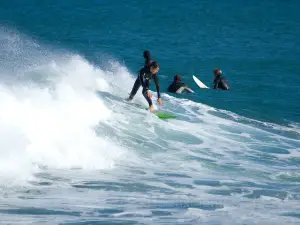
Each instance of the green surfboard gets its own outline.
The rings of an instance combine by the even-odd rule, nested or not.
[[[158,118],[163,119],[173,119],[177,117],[175,116],[170,113],[158,111],[157,111],[152,114],[155,114]],[[134,103],[129,103],[139,108],[143,108],[142,109],[148,110],[148,108],[146,108],[138,104]]]
[[[177,117],[169,113],[163,112],[154,112],[154,113],[158,118],[163,119],[172,119]]]

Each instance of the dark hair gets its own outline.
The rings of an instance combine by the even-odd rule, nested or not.
[[[178,74],[174,76],[174,81],[179,81],[180,82],[182,80],[181,75]]]
[[[145,50],[143,53],[143,56],[145,59],[149,59],[150,57],[150,51],[149,50]]]
[[[219,68],[215,68],[213,72],[214,72],[215,76],[216,75],[218,74],[218,70],[219,71],[221,70]]]
[[[150,68],[151,68],[155,69],[159,67],[159,64],[155,61],[154,61],[150,64]]]

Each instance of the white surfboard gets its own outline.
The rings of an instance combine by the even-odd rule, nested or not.
[[[181,94],[183,91],[187,91],[189,93],[193,93],[195,92],[191,89],[187,87],[183,87],[179,88],[176,92],[176,94]]]
[[[193,75],[193,78],[196,84],[201,88],[205,88],[209,89],[209,87],[208,87],[203,83],[196,77]]]

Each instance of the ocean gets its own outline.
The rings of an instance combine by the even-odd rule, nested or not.
[[[118,0],[56,1],[11,0],[0,2],[0,224],[54,224],[73,225],[102,224],[275,224],[300,224],[300,65],[298,61],[300,53],[300,2],[295,0],[253,1],[242,2],[237,0],[213,2],[209,1],[159,1],[143,2],[134,0],[126,2]],[[151,87],[155,106],[158,110],[174,114],[176,119],[162,120],[142,108],[148,106],[140,90],[131,103],[125,101],[144,62],[143,50],[148,50],[160,66],[159,76],[163,105],[159,106],[156,101],[156,92],[154,82]],[[176,74],[181,74],[184,82],[196,93],[177,95],[168,93],[167,88]],[[216,67],[221,68],[231,87],[229,91],[212,90],[213,71]],[[193,74],[211,89],[200,89],[192,80]]]

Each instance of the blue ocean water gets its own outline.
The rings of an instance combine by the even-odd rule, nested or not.
[[[159,1],[143,2],[134,0],[127,2],[118,0],[58,1],[45,2],[12,0],[0,1],[0,224],[68,224],[300,224],[299,204],[300,196],[300,93],[299,89],[300,21],[298,10],[300,4],[297,0],[253,1],[243,2],[235,0],[214,2],[208,1]],[[131,89],[138,71],[144,63],[142,51],[149,49],[153,57],[161,65],[159,74],[164,104],[160,109],[175,114],[177,118],[164,121],[124,101]],[[228,79],[232,90],[225,92],[198,88],[191,78],[195,75],[208,86],[212,86],[214,67],[220,67]],[[165,91],[175,75],[180,73],[185,81],[196,93],[176,96]],[[139,92],[133,102],[146,106],[144,98]]]

